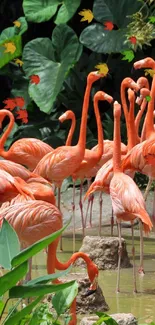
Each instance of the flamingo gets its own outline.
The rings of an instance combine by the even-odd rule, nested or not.
[[[107,101],[112,104],[113,98],[104,92],[102,91],[98,91],[94,96],[94,107],[97,124],[98,130],[98,149],[95,151],[86,149],[85,151],[84,158],[81,163],[78,169],[73,173],[72,177],[75,183],[76,179],[80,178],[81,182],[80,191],[80,199],[79,204],[81,211],[82,222],[83,236],[85,235],[84,228],[85,228],[83,212],[82,199],[82,186],[85,176],[100,160],[102,156],[104,148],[102,125],[98,106],[98,101]]]
[[[0,170],[3,170],[7,172],[13,176],[14,177],[18,176],[19,177],[26,181],[27,180],[31,177],[31,173],[28,169],[21,165],[12,161],[4,159],[3,159],[1,160],[0,161]]]
[[[5,159],[13,161],[22,165],[27,166],[32,172],[36,166],[43,156],[44,156],[48,153],[53,151],[53,148],[39,139],[31,138],[23,138],[18,140],[12,144],[11,148],[7,151],[4,150],[4,145],[14,125],[14,117],[13,115],[10,111],[3,109],[1,110],[0,111],[0,123],[1,125],[3,121],[6,116],[8,116],[10,120],[8,127],[3,134],[0,140],[0,156],[4,157]]]
[[[70,110],[67,110],[66,112],[62,114],[59,118],[59,121],[62,123],[67,120],[70,119],[71,119],[71,125],[68,135],[65,145],[67,146],[71,146],[71,143],[74,132],[75,131],[76,121],[74,112]]]
[[[115,142],[113,157],[113,169],[114,173],[112,179],[110,183],[110,195],[112,203],[114,213],[116,216],[118,224],[119,238],[119,250],[118,271],[117,286],[116,288],[117,292],[120,292],[120,268],[122,247],[121,238],[121,228],[120,224],[121,220],[127,221],[131,221],[132,231],[132,243],[133,265],[134,289],[134,292],[137,292],[136,284],[135,261],[134,235],[133,232],[133,223],[134,219],[138,218],[143,225],[145,233],[149,233],[153,226],[148,214],[145,209],[145,202],[141,193],[139,189],[135,183],[132,178],[122,172],[121,165],[121,156],[120,145],[121,141],[120,130],[121,105],[114,101],[114,144]]]
[[[151,179],[155,179],[154,153],[155,145],[154,147],[155,139],[154,122],[153,116],[154,112],[154,108],[155,86],[155,77],[153,77],[153,80],[151,89],[150,94],[151,100],[148,104],[148,108],[147,113],[145,118],[144,129],[142,129],[146,131],[146,136],[147,140],[144,141],[134,147],[128,154],[123,161],[123,170],[130,169],[136,170],[140,172],[149,176],[150,180],[147,187],[145,193],[145,199],[146,199],[152,182]],[[137,69],[142,68],[146,68],[150,67],[154,69],[155,67],[155,61],[151,58],[144,58],[146,59],[135,62],[134,67]],[[155,211],[153,211],[153,218],[155,214]],[[142,134],[143,137],[144,132]],[[145,127],[146,124],[146,129]]]
[[[104,76],[95,71],[90,73],[87,78],[87,83],[82,110],[82,114],[80,130],[79,139],[77,145],[73,146],[62,146],[49,153],[43,157],[35,168],[34,172],[40,175],[55,184],[58,188],[58,207],[60,210],[60,201],[61,185],[64,179],[72,175],[76,169],[80,166],[80,164],[84,157],[86,141],[86,134],[87,116],[89,104],[89,100],[92,84],[97,80]],[[73,211],[73,226],[75,229],[75,223],[74,208]],[[74,194],[73,197],[73,209],[75,205],[74,202]],[[74,243],[73,251],[75,251],[75,245]],[[75,187],[73,187],[73,195],[74,191]],[[61,247],[62,250],[62,244]]]
[[[140,90],[139,89],[139,86],[130,78],[126,78],[122,81],[121,88],[121,95],[123,108],[127,127],[128,141],[127,148],[124,144],[126,151],[122,151],[122,142],[121,145],[121,155],[124,156],[131,147],[133,147],[138,140],[138,136],[135,129],[134,118],[134,100],[135,100],[133,91],[131,94],[131,88],[128,93],[130,104],[130,108],[128,112],[128,109],[125,95],[125,91],[127,87],[130,87],[136,91]],[[93,192],[100,191],[100,222],[101,224],[102,214],[102,192],[110,193],[109,192],[109,186],[111,178],[112,178],[113,162],[112,157],[113,151],[112,149],[109,156],[107,161],[105,157],[105,162],[97,173],[94,181],[89,188],[85,196],[85,198],[90,196]],[[114,222],[113,217],[113,212],[112,210],[111,225],[111,235],[113,235],[113,226]],[[111,141],[111,148],[114,149],[114,143],[115,142]],[[104,155],[103,153],[103,157],[104,159]],[[130,176],[133,176],[133,172],[132,175]]]
[[[50,186],[48,182],[46,183],[41,183],[35,179],[29,179],[28,183],[24,184],[22,179],[21,179],[17,177],[14,179],[18,180],[19,183],[25,185],[25,186],[32,194],[35,200],[40,200],[48,202],[54,205],[56,204],[55,199],[54,193],[53,192],[52,185]],[[30,199],[29,195],[24,195],[20,194],[16,195],[16,192],[14,198],[12,195],[12,199],[3,203],[1,207],[2,208],[18,203],[30,200]]]
[[[33,244],[37,241],[61,229],[62,225],[62,215],[57,207],[47,202],[39,201],[26,201],[28,202],[19,203],[3,209],[1,209],[0,223],[2,224],[3,219],[5,218],[15,230],[19,238],[21,244],[23,248],[29,246]],[[47,270],[48,274],[55,273],[55,269],[60,270],[67,269],[69,265],[74,264],[78,258],[83,258],[87,265],[87,270],[91,285],[86,295],[88,295],[96,291],[97,287],[98,279],[98,270],[97,266],[93,263],[87,254],[80,252],[76,253],[72,255],[68,262],[64,263],[59,262],[56,256],[56,252],[59,239],[58,238],[48,246],[47,263]],[[72,325],[76,325],[76,300],[75,298],[70,308],[72,318],[69,324]],[[29,279],[31,274],[29,271]],[[60,282],[59,280],[54,282]]]
[[[19,193],[25,197],[27,195],[30,197],[28,198],[34,199],[34,197],[30,189],[27,188],[27,184],[23,181],[22,180],[22,184],[12,176],[10,174],[3,170],[0,170],[0,201],[1,205],[2,203],[12,199],[14,197]]]

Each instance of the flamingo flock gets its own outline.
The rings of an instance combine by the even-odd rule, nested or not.
[[[99,235],[101,235],[102,215],[102,193],[104,192],[110,195],[112,204],[111,228],[113,233],[114,215],[118,223],[119,253],[117,287],[117,292],[120,292],[120,266],[122,249],[121,242],[121,221],[131,221],[132,239],[133,269],[134,291],[137,292],[136,281],[134,237],[133,221],[138,218],[140,229],[140,264],[139,273],[144,273],[143,262],[143,230],[147,235],[151,230],[153,225],[146,210],[145,203],[151,183],[155,176],[155,140],[154,117],[155,83],[155,74],[150,88],[147,78],[142,77],[135,81],[130,78],[126,78],[122,81],[120,89],[121,105],[108,94],[103,91],[98,91],[94,96],[93,101],[98,133],[98,145],[89,150],[86,147],[87,116],[88,116],[90,94],[94,83],[105,76],[97,71],[89,72],[87,80],[83,103],[79,139],[77,145],[72,146],[72,138],[75,130],[76,120],[73,111],[67,111],[58,119],[62,124],[66,119],[71,119],[71,127],[65,145],[55,149],[40,140],[32,138],[25,138],[14,142],[8,151],[3,150],[5,143],[14,125],[14,117],[12,113],[5,109],[0,110],[0,126],[6,116],[9,117],[9,124],[0,139],[0,156],[4,158],[0,163],[0,226],[4,218],[10,223],[17,233],[21,244],[21,248],[25,248],[46,236],[60,229],[64,223],[61,211],[61,188],[63,181],[71,175],[73,182],[73,198],[72,202],[73,224],[73,254],[67,263],[60,263],[56,256],[57,247],[60,240],[59,238],[49,245],[47,252],[47,273],[54,273],[56,269],[61,270],[65,269],[79,258],[83,258],[87,265],[88,275],[91,283],[89,293],[96,291],[98,280],[98,268],[90,259],[87,254],[80,252],[75,253],[75,183],[77,179],[81,180],[79,203],[83,236],[87,225],[88,213],[90,208],[89,226],[92,226],[92,216],[94,196],[95,192],[100,191]],[[104,140],[104,132],[98,106],[100,101],[106,101],[113,107],[114,125],[114,132],[113,141]],[[149,183],[144,198],[133,179],[136,171],[149,176]],[[148,68],[155,69],[155,61],[151,58],[147,58],[134,63],[134,69]],[[127,133],[127,145],[121,142],[120,119],[124,111]],[[88,189],[85,195],[84,199],[88,198],[87,213],[84,217],[83,204],[83,183],[86,178],[88,182]],[[76,325],[76,300],[74,300],[70,309],[72,317],[69,325]],[[140,122],[146,109],[146,113],[142,130],[140,132]],[[58,199],[56,204],[54,192],[54,185],[58,190]],[[135,102],[139,107],[139,112],[135,115]],[[155,220],[155,203],[153,209],[153,217]],[[32,275],[30,268],[27,280]],[[145,100],[149,95],[150,101]]]

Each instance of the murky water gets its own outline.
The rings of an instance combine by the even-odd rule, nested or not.
[[[132,269],[121,269],[121,293],[117,294],[115,293],[117,271],[100,271],[99,280],[99,284],[103,291],[106,300],[110,308],[109,313],[127,313],[131,312],[137,317],[140,323],[155,321],[155,240],[152,238],[146,238],[144,247],[145,253],[145,259],[144,263],[145,269],[145,276],[141,276],[137,274],[137,283],[138,293],[136,294],[133,293],[132,275]],[[33,259],[33,276],[37,277],[46,273],[46,253],[41,253]],[[63,238],[64,249],[64,253],[60,253],[58,252],[57,256],[62,262],[68,260],[72,253],[72,238]],[[135,236],[136,256],[136,265],[139,266],[139,238]],[[131,256],[131,236],[122,236],[126,239],[128,252]],[[81,239],[79,238],[76,243],[76,249],[78,250],[81,245]],[[78,268],[78,271],[83,272],[83,269]]]

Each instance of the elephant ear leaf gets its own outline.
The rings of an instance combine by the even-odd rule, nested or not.
[[[55,24],[63,24],[68,22],[72,17],[75,13],[78,7],[80,6],[81,0],[73,0],[75,1],[69,0],[62,0],[64,1],[58,0],[45,0],[47,1],[41,0],[24,0],[23,3],[23,9],[26,17],[28,21],[30,21],[38,23],[42,22],[47,21],[53,17],[55,14],[56,16],[54,23],[55,21]]]
[[[143,0],[142,1],[128,0],[94,0],[93,11],[94,18],[97,22],[90,25],[83,30],[80,36],[80,40],[83,45],[95,52],[100,53],[117,53],[132,49],[131,44],[125,44],[126,39],[127,27],[131,20],[131,16],[142,8],[142,12],[146,12],[146,6]],[[117,28],[113,29],[114,25]]]
[[[58,95],[62,88],[63,83],[67,76],[70,70],[78,60],[81,55],[82,51],[82,45],[80,44],[76,35],[72,29],[68,26],[62,24],[54,28],[52,36],[52,40],[45,38],[38,38],[33,40],[26,44],[23,51],[23,68],[28,78],[33,75],[38,75],[40,82],[37,84],[29,82],[29,95],[35,102],[42,112],[49,113],[52,111],[53,105]]]
[[[6,40],[0,41],[0,68],[1,68],[8,63],[19,56],[21,56],[22,52],[22,46],[21,37],[22,36],[18,35]]]

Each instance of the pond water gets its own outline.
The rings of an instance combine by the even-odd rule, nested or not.
[[[137,272],[137,283],[138,293],[136,294],[133,293],[132,275],[132,268],[128,269],[121,269],[121,293],[117,294],[115,293],[116,283],[117,271],[100,271],[99,280],[99,284],[101,287],[106,300],[110,308],[109,313],[133,313],[138,319],[140,324],[147,322],[155,321],[155,242],[154,238],[145,238],[144,244],[145,256],[144,264],[145,270],[145,276],[140,276]],[[33,277],[37,277],[42,275],[46,273],[46,254],[42,252],[33,259]],[[57,256],[62,262],[67,261],[72,254],[72,239],[70,236],[69,238],[65,237],[63,240],[64,250],[62,254],[58,252]],[[136,255],[136,264],[138,268],[139,262],[139,236],[135,237]],[[131,257],[131,237],[128,235],[123,236],[126,240],[128,253]],[[76,251],[81,247],[81,237],[78,237],[76,243]],[[77,271],[84,272],[83,269],[77,268],[73,268]]]

